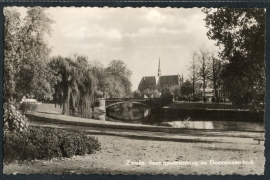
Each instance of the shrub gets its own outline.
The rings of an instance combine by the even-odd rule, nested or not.
[[[173,96],[170,92],[166,91],[161,95],[161,96],[159,100],[161,101],[161,106],[164,106],[169,104],[172,103],[173,99]]]
[[[30,129],[29,130],[29,134],[27,134],[25,138],[28,138],[30,143],[33,144],[34,148],[37,149],[38,153],[35,157],[38,159],[50,159],[56,157],[61,157],[60,147],[58,146],[59,140],[58,133],[57,129],[46,129],[36,128],[32,128]]]
[[[17,110],[16,110],[15,106],[6,104],[4,104],[4,131],[26,131],[28,127],[28,119]]]
[[[200,101],[200,98],[196,97],[193,99],[193,102],[197,102]]]
[[[36,112],[38,108],[38,105],[35,103],[24,102],[20,104],[19,110],[21,110],[25,113],[30,112]]]
[[[203,97],[203,101],[204,103],[208,100],[207,99],[206,97]]]
[[[4,162],[10,162],[15,160],[19,160],[19,161],[27,159],[35,159],[36,155],[37,157],[39,153],[35,147],[29,139],[29,133],[27,132],[20,132],[22,133],[14,132],[5,132],[4,136],[3,149],[4,158]]]
[[[56,129],[48,128],[29,128],[28,131],[20,133],[16,132],[6,132],[4,135],[4,142],[3,146],[4,158],[4,162],[11,162],[15,160],[24,161],[22,160],[44,159],[48,159],[66,157],[71,157],[75,155],[82,155],[94,153],[96,151],[100,150],[100,143],[94,138],[81,133],[73,132],[69,132],[65,130]]]

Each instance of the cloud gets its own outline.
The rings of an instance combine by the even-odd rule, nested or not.
[[[106,66],[112,59],[122,59],[133,72],[132,79],[133,89],[136,89],[142,76],[153,75],[157,75],[157,67],[158,59],[161,58],[162,70],[162,74],[175,74],[183,72],[186,78],[186,67],[191,58],[192,53],[204,44],[205,46],[210,48],[214,47],[214,42],[208,39],[206,35],[207,30],[204,23],[205,14],[198,8],[129,8],[96,8],[55,7],[47,8],[47,12],[51,15],[55,22],[52,26],[53,31],[52,35],[48,40],[49,44],[53,47],[53,51],[52,55],[59,55],[66,56],[75,53],[88,56],[90,60],[97,60]],[[25,12],[25,8],[18,8],[20,11]]]
[[[78,27],[75,25],[71,25],[66,28],[65,32],[64,32],[67,38],[72,38],[76,39],[81,40],[85,38],[93,38],[112,39],[116,39],[114,40],[120,39],[122,38],[122,34],[118,29],[112,28],[107,28],[105,29],[97,25],[93,25],[89,27],[85,26]]]
[[[158,24],[171,24],[176,22],[177,17],[166,14],[164,14],[161,12],[160,12],[156,9],[152,9],[147,13],[146,17],[150,22]]]

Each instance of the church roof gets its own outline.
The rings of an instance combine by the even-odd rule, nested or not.
[[[178,75],[169,75],[167,76],[161,76],[160,79],[160,84],[166,84],[175,85],[179,85],[179,79]]]
[[[155,85],[156,84],[156,80],[155,76],[150,76],[146,77],[143,77],[140,82],[140,85],[146,85],[147,83],[147,85],[151,84]]]

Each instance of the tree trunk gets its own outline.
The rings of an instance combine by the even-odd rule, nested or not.
[[[205,99],[205,87],[206,89],[205,84],[205,79],[206,81],[205,73],[205,60],[203,56],[202,58],[203,62],[202,63],[202,67],[203,65],[202,69],[203,83],[203,99]]]
[[[205,84],[206,84],[205,80],[205,76],[203,76],[203,98],[205,98],[205,91],[206,87]]]
[[[215,60],[212,56],[212,66],[213,80],[214,91],[215,103],[217,103],[218,99],[217,101],[218,97],[217,90],[216,82],[217,80],[216,79],[215,64]]]
[[[69,103],[70,93],[70,89],[67,87],[64,91],[64,100],[62,114],[65,115],[69,115]]]
[[[195,79],[194,76],[192,82],[193,80],[193,100],[195,100]]]

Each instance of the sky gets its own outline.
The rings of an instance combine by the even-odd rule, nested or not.
[[[188,78],[188,72],[187,68],[193,53],[203,46],[210,50],[216,50],[215,41],[209,40],[206,34],[207,30],[204,20],[205,15],[200,8],[109,8],[100,8],[80,7],[82,8],[68,7],[64,8],[60,7],[46,8],[48,14],[55,22],[52,26],[52,34],[47,40],[52,49],[51,56],[69,56],[73,54],[86,55],[90,61],[99,60],[105,67],[109,64],[111,60],[123,60],[132,72],[131,80],[132,84],[132,90],[136,90],[140,81],[143,76],[157,76],[159,57],[161,62],[161,71],[162,75],[171,75],[184,74],[184,79]],[[17,7],[18,11],[25,15],[26,9]]]

